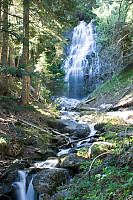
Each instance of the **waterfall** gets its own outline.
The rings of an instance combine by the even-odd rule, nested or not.
[[[35,192],[33,188],[32,182],[33,178],[30,179],[32,180],[30,180],[28,185],[27,183],[27,175],[25,171],[18,171],[18,179],[20,179],[16,182],[14,184],[16,188],[16,200],[36,200],[37,198]]]
[[[97,35],[94,33],[93,26],[93,20],[88,24],[83,21],[80,22],[78,26],[74,28],[72,40],[72,44],[70,48],[70,52],[68,57],[65,62],[65,66],[64,66],[66,73],[66,80],[68,84],[68,97],[71,98],[81,99],[81,98],[85,97],[85,91],[87,86],[88,88],[87,84],[89,84],[89,81],[86,82],[86,77],[89,79],[94,76],[98,74],[99,74],[99,70],[100,66],[98,56],[95,39],[93,38]]]

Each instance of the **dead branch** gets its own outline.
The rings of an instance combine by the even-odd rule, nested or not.
[[[112,154],[112,152],[105,152],[101,154],[94,158],[91,164],[88,172],[86,172],[88,173],[84,175],[88,175],[87,174],[89,175],[89,181],[91,177],[90,176],[91,169],[93,165],[93,164],[97,158],[98,158],[104,155],[108,154]]]
[[[99,137],[99,134],[95,134],[95,135],[90,136],[76,140],[72,141],[70,141],[66,144],[64,144],[58,147],[61,148],[65,146],[67,146],[80,141],[88,139],[94,137]]]
[[[11,199],[8,195],[2,194],[2,196],[9,198],[11,200]]]
[[[28,122],[27,121],[12,115],[14,118],[21,122],[23,122],[23,123],[28,125],[29,126],[33,127],[42,131],[46,134],[50,134],[50,133],[43,129],[37,126],[32,123]]]
[[[107,145],[113,147],[114,145],[114,144],[109,142],[105,142],[101,141],[103,142],[94,142],[89,149],[88,154],[89,159],[90,158],[92,147],[95,145]]]
[[[112,152],[105,152],[101,154],[94,158],[90,166],[89,171],[82,176],[78,181],[77,184],[80,182],[81,182],[81,181],[85,176],[89,175],[89,181],[91,177],[90,173],[93,165],[96,159],[104,155],[108,154],[112,154]]]
[[[69,136],[69,134],[68,133],[64,134],[61,133],[50,128],[49,130],[53,132],[54,134],[63,136],[67,137],[65,136]]]
[[[84,103],[87,104],[97,99],[95,98],[90,98],[92,99],[89,99]]]
[[[76,107],[76,111],[80,111],[78,112],[83,111],[98,111],[98,108],[94,108],[85,106],[86,107]]]
[[[38,95],[40,100],[43,101],[44,101],[44,98],[40,95]],[[33,93],[35,93],[35,89],[31,86],[30,88]]]
[[[123,37],[118,40],[117,45],[127,36],[130,34],[128,32],[127,34],[123,36]]]

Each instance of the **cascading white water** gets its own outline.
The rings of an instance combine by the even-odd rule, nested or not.
[[[65,65],[64,67],[67,75],[66,76],[66,80],[68,83],[68,97],[73,98],[80,99],[84,97],[85,97],[85,90],[84,92],[85,86],[85,75],[87,74],[90,76],[92,76],[99,73],[99,66],[100,68],[98,56],[96,49],[96,43],[94,39],[95,34],[93,28],[93,20],[88,24],[88,26],[86,22],[82,21],[80,23],[74,30],[72,40],[72,44],[70,48],[70,53],[66,61],[65,60]]]
[[[18,171],[18,176],[19,180],[13,184],[16,186],[16,200],[35,200],[37,199],[36,196],[35,192],[33,188],[32,181],[33,178],[32,177],[29,183],[27,188],[26,185],[27,187],[26,179],[27,175],[25,171]]]

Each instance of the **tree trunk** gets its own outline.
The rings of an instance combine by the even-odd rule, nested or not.
[[[23,81],[22,86],[23,84],[22,91],[22,104],[24,105],[28,105],[29,104],[29,100],[30,88],[30,76],[26,75],[23,76]]]
[[[11,41],[10,42],[10,67],[15,67],[15,60],[14,51],[14,47]]]
[[[2,34],[3,36],[1,28],[1,23],[2,19],[1,14],[2,5],[1,0],[0,1],[0,64],[1,62],[2,47]]]
[[[3,40],[2,55],[2,63],[4,69],[7,65],[8,53],[8,0],[4,0],[3,3]],[[8,93],[8,81],[7,72],[3,72],[2,75],[1,90],[2,94],[7,95]]]
[[[29,69],[28,70],[29,60],[29,0],[23,0],[23,37],[24,35],[23,42],[23,50],[22,59],[22,63],[25,67],[25,70],[28,71]],[[30,85],[30,76],[26,74],[23,75],[22,93],[22,105],[26,105],[25,106],[29,104]]]

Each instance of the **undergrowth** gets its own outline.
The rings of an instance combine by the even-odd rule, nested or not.
[[[113,147],[110,149],[105,148],[105,146],[101,145],[96,145],[92,152],[90,159],[87,159],[86,164],[80,167],[83,171],[79,176],[79,173],[69,187],[67,187],[68,195],[65,200],[98,200],[128,200],[133,198],[133,134],[132,136],[133,131],[133,127],[118,126],[117,128],[110,123],[105,123],[105,127],[108,131],[105,135],[99,138],[99,141],[114,143]],[[108,152],[112,153],[108,156],[102,156],[96,159],[92,167],[90,177],[88,173],[93,160],[97,156],[103,152]],[[88,153],[89,147],[79,150],[78,154],[85,157]],[[60,191],[67,188],[60,187]]]

